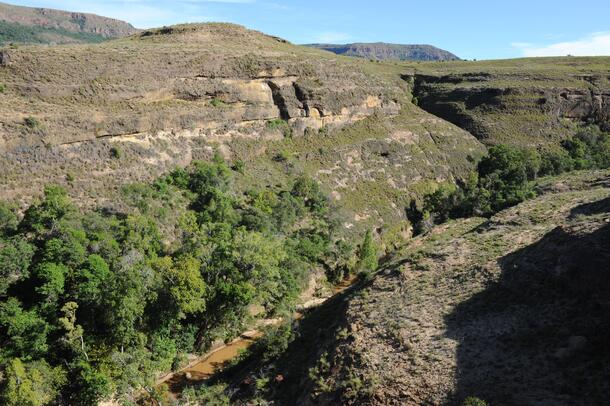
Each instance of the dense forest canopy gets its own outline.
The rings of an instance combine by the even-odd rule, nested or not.
[[[326,268],[329,279],[338,280],[348,270],[354,249],[334,236],[334,223],[330,220],[328,200],[313,180],[301,177],[287,190],[255,190],[239,193],[232,184],[233,171],[217,156],[212,163],[197,162],[187,169],[178,169],[148,185],[138,184],[127,186],[123,194],[132,207],[123,213],[104,210],[82,212],[76,209],[64,189],[52,184],[45,189],[43,198],[29,207],[21,220],[9,204],[0,205],[0,356],[3,373],[1,393],[2,403],[8,405],[41,405],[59,402],[88,405],[113,395],[132,401],[142,389],[150,387],[156,373],[181,367],[187,353],[205,350],[214,340],[231,338],[240,333],[251,316],[247,309],[252,305],[263,307],[266,315],[280,314],[293,307],[313,268]]]

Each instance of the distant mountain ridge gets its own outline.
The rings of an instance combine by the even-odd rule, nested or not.
[[[306,44],[305,46],[326,50],[341,55],[380,60],[394,60],[435,61],[461,60],[459,57],[445,50],[429,45],[420,45],[416,44],[412,45],[394,44],[380,42],[376,43],[357,43],[340,45],[336,44]]]
[[[107,39],[118,38],[130,35],[140,31],[128,23],[123,21],[91,14],[64,11],[52,9],[17,6],[4,3],[0,3],[0,43],[30,43],[53,44],[78,43],[100,42]]]

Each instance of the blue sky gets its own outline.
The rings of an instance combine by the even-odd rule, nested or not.
[[[181,22],[222,21],[233,22],[285,38],[295,43],[326,42],[340,43],[381,41],[399,43],[428,43],[451,51],[463,58],[491,59],[528,56],[565,55],[610,55],[610,0],[501,0],[438,0],[434,1],[392,0],[300,0],[117,0],[2,0],[16,4],[88,12],[126,20],[140,28],[167,25]]]

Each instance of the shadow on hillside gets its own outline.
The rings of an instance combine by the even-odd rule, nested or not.
[[[453,404],[459,404],[465,397],[476,396],[487,401],[491,405],[598,405],[607,404],[610,391],[610,224],[588,227],[582,224],[575,228],[555,228],[536,243],[499,259],[502,270],[500,280],[491,284],[482,292],[456,307],[454,311],[446,320],[448,335],[459,342],[457,356],[457,384],[453,399]],[[595,203],[579,206],[572,211],[571,216],[599,214],[610,211],[610,198]]]

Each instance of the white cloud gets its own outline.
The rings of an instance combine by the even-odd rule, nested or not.
[[[591,56],[610,55],[610,32],[593,33],[584,38],[572,41],[561,42],[544,46],[537,46],[533,44],[525,43],[513,43],[512,46],[521,50],[523,56],[529,57],[558,56],[572,55],[577,56]]]
[[[347,41],[352,37],[348,33],[333,32],[324,32],[315,36],[315,42],[324,43],[339,43]]]

